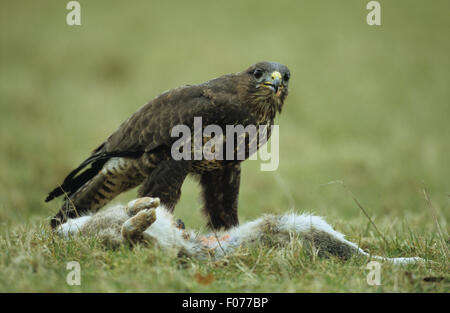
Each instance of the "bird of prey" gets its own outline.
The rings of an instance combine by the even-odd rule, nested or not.
[[[240,180],[240,164],[243,160],[195,160],[175,160],[171,154],[171,146],[178,139],[171,136],[172,128],[177,125],[185,125],[193,130],[194,118],[202,117],[202,128],[211,125],[218,125],[224,129],[227,125],[272,125],[277,112],[281,112],[285,100],[288,94],[289,70],[286,66],[273,62],[260,62],[241,72],[221,76],[198,85],[187,85],[170,90],[158,96],[143,106],[124,122],[84,161],[65,178],[62,184],[49,193],[46,202],[63,195],[64,202],[60,210],[50,221],[53,229],[70,218],[98,210],[120,193],[140,185],[138,192],[139,197],[158,197],[163,205],[172,211],[180,197],[182,184],[186,177],[191,174],[198,177],[202,188],[203,211],[207,218],[209,227],[213,229],[229,228],[238,224],[238,216],[237,211]]]

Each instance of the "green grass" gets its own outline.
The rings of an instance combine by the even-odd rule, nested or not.
[[[382,26],[368,26],[365,22],[367,1],[280,1],[274,6],[274,1],[213,1],[165,2],[82,1],[82,27],[70,27],[65,24],[65,1],[0,1],[0,291],[210,291],[448,292],[448,221],[450,214],[450,88],[450,50],[448,14],[450,7],[449,1],[382,1]],[[283,113],[277,121],[280,126],[280,166],[276,172],[260,172],[258,160],[244,162],[239,213],[242,222],[268,212],[279,213],[294,208],[322,215],[341,232],[374,254],[390,256],[422,256],[437,263],[402,267],[382,264],[382,286],[367,285],[364,257],[346,261],[312,258],[297,244],[282,250],[243,250],[219,263],[170,258],[153,247],[124,248],[116,251],[104,249],[94,240],[64,241],[52,236],[48,228],[48,218],[58,210],[60,202],[44,203],[45,195],[138,107],[163,91],[182,84],[199,83],[222,74],[241,70],[260,60],[274,60],[288,65],[292,73],[289,96]],[[204,222],[199,209],[197,184],[188,179],[183,188],[183,197],[175,212],[190,227],[203,227]],[[81,263],[82,283],[79,287],[66,285],[66,263],[74,260]],[[352,198],[357,198],[371,217],[386,241],[377,233]],[[212,272],[215,281],[203,286],[194,277]],[[439,282],[425,282],[424,277],[447,277]],[[125,201],[135,196],[133,190],[116,201]],[[432,205],[425,199],[424,185],[428,191]]]

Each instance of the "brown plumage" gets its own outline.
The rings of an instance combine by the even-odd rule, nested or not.
[[[272,125],[277,112],[281,112],[284,101],[288,93],[288,82],[291,74],[286,66],[270,62],[260,62],[242,72],[225,75],[198,85],[179,87],[165,92],[142,107],[127,120],[80,165],[67,176],[62,184],[48,194],[46,202],[64,194],[65,200],[61,209],[51,221],[51,226],[55,227],[68,218],[99,209],[121,192],[140,185],[139,196],[159,197],[164,205],[172,211],[180,196],[182,183],[188,174],[196,174],[200,176],[200,183],[203,189],[204,211],[208,219],[208,224],[212,229],[227,228],[238,224],[237,210],[240,175],[240,160],[218,160],[174,160],[171,156],[171,146],[178,138],[171,137],[172,128],[177,125],[187,125],[193,134],[194,117],[202,117],[202,128],[213,124],[221,127],[225,131],[225,125]]]

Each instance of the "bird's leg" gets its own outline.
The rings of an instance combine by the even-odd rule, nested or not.
[[[239,224],[237,211],[238,207],[238,198],[240,182],[240,163],[235,163],[226,166],[224,169],[213,171],[202,174],[200,181],[202,188],[202,196],[204,204],[203,210],[208,219],[208,226],[214,230],[223,228],[227,229]]]
[[[160,162],[155,168],[151,170],[150,175],[145,179],[138,192],[139,197],[158,197],[162,205],[171,212],[172,212],[181,195],[181,187],[191,167],[191,163],[183,160],[179,161],[176,161],[172,159],[168,159]]]

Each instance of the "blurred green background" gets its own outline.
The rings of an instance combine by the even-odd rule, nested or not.
[[[259,61],[268,60],[286,64],[292,71],[289,96],[282,115],[276,120],[280,127],[280,164],[277,172],[260,172],[259,161],[244,162],[239,211],[241,221],[253,218],[265,212],[282,212],[291,208],[304,209],[358,226],[362,214],[347,190],[351,190],[385,232],[405,218],[417,228],[436,231],[422,192],[425,183],[439,214],[440,222],[444,225],[449,216],[450,190],[450,109],[449,80],[450,76],[449,1],[380,1],[382,26],[369,26],[366,22],[366,0],[327,1],[81,1],[81,26],[67,26],[66,21],[66,1],[1,1],[0,8],[0,223],[8,225],[46,219],[59,209],[60,202],[44,203],[45,195],[52,189],[124,120],[142,105],[165,90],[181,85],[199,83],[223,74],[240,71]],[[182,199],[175,212],[190,226],[205,225],[199,210],[197,183],[189,179],[184,185]],[[124,201],[136,195],[133,190],[116,201]]]

